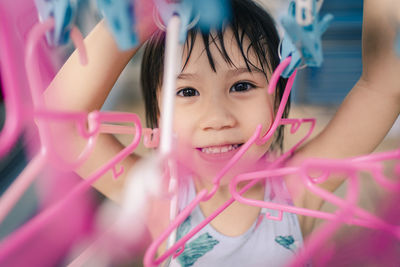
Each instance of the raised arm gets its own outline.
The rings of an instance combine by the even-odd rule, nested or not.
[[[84,66],[80,64],[78,51],[75,50],[60,70],[44,94],[47,99],[57,100],[55,104],[58,109],[62,109],[80,111],[84,110],[87,111],[97,110],[101,108],[114,84],[125,66],[136,52],[137,48],[127,51],[119,51],[117,45],[108,29],[104,20],[101,20],[84,40],[88,58],[88,64]],[[48,101],[46,105],[52,105],[52,102]]]
[[[84,66],[80,64],[77,50],[72,54],[58,73],[44,94],[46,102],[48,108],[53,110],[74,111],[84,111],[88,112],[100,109],[121,72],[132,57],[137,51],[139,47],[128,51],[120,51],[105,22],[101,21],[90,33],[85,39],[85,45],[88,57],[88,64]],[[77,170],[77,173],[84,178],[88,177],[95,170],[105,163],[124,148],[112,135],[102,135],[98,137],[95,148],[89,159]],[[119,201],[120,193],[123,186],[126,172],[133,165],[139,156],[133,154],[121,163],[125,169],[125,173],[119,177],[116,182],[112,177],[110,171],[93,185],[101,192],[113,200]],[[70,148],[74,145],[73,154],[83,148],[86,141],[80,137],[72,125],[60,125],[53,127],[54,134],[60,130],[67,139],[64,143]],[[140,40],[143,42],[151,35],[155,28],[151,17],[139,16],[140,21],[139,30]],[[138,6],[137,13],[144,14],[152,14],[152,7],[147,4]]]
[[[396,30],[396,25],[394,21],[395,10],[393,5],[395,1],[387,0],[378,1],[372,0],[364,0],[364,10],[362,42],[362,53],[363,69],[362,76],[348,95],[329,124],[320,134],[299,150],[292,163],[296,164],[305,158],[313,157],[322,158],[344,158],[371,153],[383,139],[394,123],[400,112],[400,59],[396,56],[394,47]],[[304,192],[295,198],[296,205],[314,209],[318,209],[322,206],[323,201],[311,193]],[[342,179],[330,179],[320,186],[330,191],[334,191],[343,181]],[[290,177],[287,184],[292,188],[298,188],[300,182],[298,177]],[[400,7],[396,6],[398,14],[400,11]],[[307,217],[307,221],[313,221]]]

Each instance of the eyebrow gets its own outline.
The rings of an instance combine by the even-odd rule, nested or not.
[[[232,69],[227,71],[228,76],[235,76],[244,73],[258,73],[263,74],[265,73],[256,68],[252,67],[250,67],[250,72],[249,69],[246,67],[240,67],[238,68]]]
[[[231,69],[226,72],[227,76],[236,76],[243,73],[259,73],[265,75],[264,72],[256,68],[252,67],[250,67],[250,72],[249,69],[246,67],[241,67],[237,68]],[[178,79],[184,80],[187,79],[199,79],[199,75],[198,75],[195,73],[180,73],[177,78]]]
[[[199,76],[197,74],[193,73],[180,73],[177,77],[177,79],[183,80],[188,79],[198,79]]]

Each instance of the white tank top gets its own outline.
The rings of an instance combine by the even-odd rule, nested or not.
[[[277,211],[263,208],[258,218],[249,229],[244,234],[234,237],[225,236],[216,230],[209,224],[202,229],[186,243],[185,249],[183,253],[175,259],[170,260],[169,266],[173,267],[204,266],[210,267],[214,266],[247,267],[254,267],[265,266],[278,267],[287,265],[303,242],[302,236],[297,216],[291,213],[283,213],[283,217],[281,221],[270,220],[265,218],[265,213],[268,212],[272,215],[278,215]],[[293,204],[283,179],[266,179],[265,188],[264,200],[277,203],[293,205]],[[177,240],[186,234],[195,226],[205,219],[205,218],[199,206],[197,206],[190,215],[179,227],[177,233]],[[181,190],[179,208],[181,210],[189,204],[194,198],[196,193],[193,181],[191,181],[185,190]]]

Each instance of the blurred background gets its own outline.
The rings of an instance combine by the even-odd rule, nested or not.
[[[362,68],[361,55],[361,33],[363,0],[325,0],[321,10],[321,15],[328,13],[334,14],[334,21],[323,36],[323,44],[324,62],[321,68],[306,68],[299,71],[292,94],[292,106],[290,114],[292,118],[317,117],[317,127],[312,135],[316,135],[329,121],[336,111],[339,105],[361,75]],[[139,79],[142,50],[137,55],[130,62],[115,85],[102,109],[108,110],[132,112],[138,114],[144,125],[145,121],[144,108]],[[5,158],[0,159],[0,193],[1,195],[23,169],[29,160],[25,149],[26,135],[24,140],[21,135],[20,140]],[[33,186],[26,193],[6,219],[0,226],[0,240],[6,236],[34,214],[38,208],[37,193]],[[84,35],[87,35],[101,18],[101,14],[97,12],[96,0],[79,0],[79,14],[77,18],[78,25]],[[368,210],[375,211],[375,205],[386,193],[375,184],[369,176],[365,175],[362,180],[362,193],[360,197],[360,205]],[[385,139],[376,150],[385,151],[400,147],[400,123],[399,118]],[[278,22],[281,15],[286,13],[289,0],[257,0],[272,13]],[[72,51],[72,44],[52,51],[53,62],[59,68]],[[287,133],[285,139],[285,149],[290,148],[307,129],[304,129],[294,136]],[[0,105],[0,129],[4,122],[5,116],[3,96]],[[345,183],[336,193],[340,196],[344,196],[346,189]],[[327,203],[322,210],[333,212],[335,208]],[[147,153],[146,149],[141,145],[136,152],[143,155]],[[387,169],[393,168],[393,162],[387,162]],[[121,137],[121,143],[128,142]],[[96,198],[101,200],[101,196],[97,194]],[[348,138],[357,138],[352,135]]]

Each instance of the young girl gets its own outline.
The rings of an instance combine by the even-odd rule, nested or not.
[[[281,80],[274,96],[267,93],[268,81],[279,62],[278,51],[279,39],[272,20],[264,10],[251,0],[231,0],[232,17],[224,22],[223,26],[203,33],[196,27],[189,31],[182,56],[183,66],[177,78],[174,125],[174,131],[177,137],[178,160],[190,167],[192,178],[181,193],[179,206],[182,210],[194,197],[195,193],[203,189],[211,189],[214,176],[252,135],[257,125],[262,124],[262,134],[266,132],[272,123],[283,92],[285,81]],[[299,149],[286,165],[294,165],[309,157],[336,158],[345,158],[372,152],[381,141],[396,119],[400,111],[400,80],[396,75],[400,69],[400,60],[396,58],[393,49],[395,29],[385,14],[390,3],[366,0],[364,6],[363,51],[363,75],[349,94],[328,126],[316,137]],[[223,263],[232,266],[281,266],[288,261],[304,236],[312,231],[314,218],[285,213],[282,221],[258,220],[267,211],[235,202],[224,211],[187,243],[185,252],[170,264],[181,266],[218,266]],[[120,73],[137,49],[126,52],[120,52],[102,21],[85,40],[89,62],[88,66],[81,66],[76,51],[68,60],[45,93],[49,108],[92,111],[100,108]],[[160,119],[160,94],[162,77],[165,34],[157,29],[152,20],[142,14],[153,14],[150,6],[148,11],[139,10],[139,30],[142,43],[147,40],[142,66],[141,82],[145,99],[147,123],[151,127],[157,127]],[[216,194],[209,200],[200,204],[179,228],[178,239],[230,198],[229,182],[236,173],[254,170],[272,150],[279,151],[282,147],[283,134],[280,128],[272,139],[262,146],[253,145],[240,161],[246,163],[245,168],[234,169],[224,177]],[[284,177],[283,181],[260,183],[243,194],[249,198],[290,203],[308,209],[320,209],[324,201],[304,188],[298,177]],[[84,178],[123,148],[113,136],[100,135],[93,156],[76,172]],[[112,199],[118,201],[124,184],[124,174],[116,182],[109,173],[96,183],[95,187]],[[157,228],[149,221],[149,229],[155,239],[168,224],[168,213],[158,215]],[[343,177],[332,177],[320,187],[333,192],[343,181]],[[127,171],[139,158],[135,153],[121,163]],[[82,141],[74,133],[71,127],[70,141],[82,145]],[[138,8],[147,8],[146,1],[142,1]],[[286,239],[291,245],[283,245]]]

